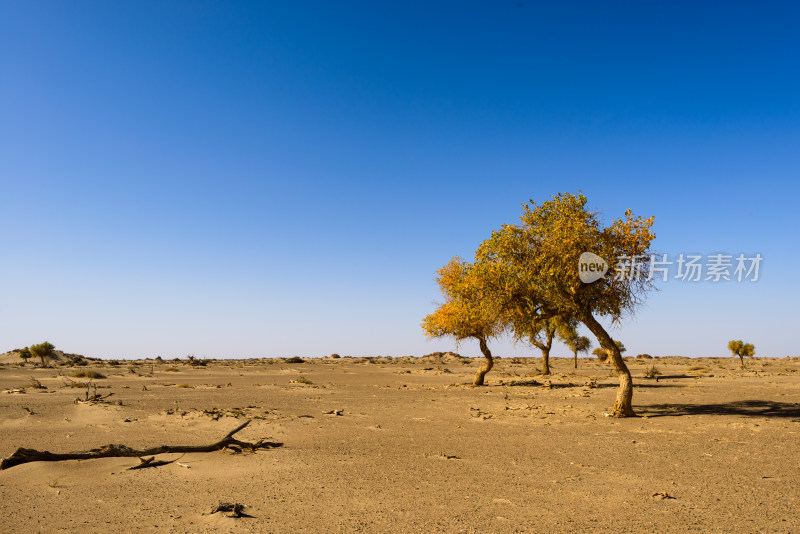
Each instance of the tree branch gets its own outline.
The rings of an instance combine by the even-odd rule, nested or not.
[[[91,459],[113,457],[136,457],[151,456],[166,453],[212,452],[232,446],[253,451],[279,447],[284,443],[267,441],[261,439],[254,443],[240,441],[232,437],[246,427],[252,420],[247,420],[224,436],[221,440],[209,445],[187,445],[171,446],[165,445],[148,449],[140,450],[117,444],[109,444],[97,449],[83,452],[63,453],[54,453],[32,449],[20,448],[11,455],[0,462],[0,471],[25,463],[39,461],[55,461]]]

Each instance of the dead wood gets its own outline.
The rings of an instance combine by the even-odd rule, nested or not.
[[[133,466],[128,468],[128,470],[133,470],[146,468],[157,467],[167,465],[172,463],[183,457],[183,454],[181,456],[172,460],[155,460],[154,455],[148,458],[140,457],[140,464]]]
[[[247,420],[224,436],[221,440],[209,445],[184,445],[172,446],[164,445],[148,449],[140,450],[117,444],[109,444],[97,449],[83,452],[63,453],[54,453],[32,449],[20,448],[11,455],[0,462],[0,470],[6,469],[25,463],[39,461],[55,461],[91,459],[113,457],[138,457],[153,456],[166,453],[180,453],[211,452],[231,447],[235,449],[255,451],[261,449],[280,447],[284,443],[267,441],[261,439],[254,443],[241,441],[233,437],[237,433],[246,427],[252,420]]]
[[[210,513],[213,514],[219,512],[231,512],[231,515],[229,517],[241,518],[242,517],[254,517],[245,513],[244,513],[243,509],[247,506],[239,503],[234,503],[220,502]]]

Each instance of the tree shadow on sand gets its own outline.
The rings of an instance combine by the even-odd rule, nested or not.
[[[528,380],[513,380],[502,384],[503,386],[514,387],[542,387],[552,389],[581,388],[619,388],[618,384],[604,383],[598,383],[590,385],[585,382],[570,382],[564,383],[548,382],[547,378],[543,378],[538,381],[534,379]]]
[[[762,417],[795,418],[800,422],[800,404],[757,400],[746,400],[726,403],[706,404],[660,404],[639,406],[637,410],[639,414],[652,417],[698,415],[736,415]]]

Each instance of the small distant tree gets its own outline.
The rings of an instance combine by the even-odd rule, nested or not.
[[[590,339],[585,336],[577,336],[577,337],[566,340],[566,344],[573,353],[574,368],[577,369],[578,365],[578,354],[588,352],[588,351],[592,344]]]
[[[501,311],[490,282],[493,278],[485,270],[491,266],[470,263],[455,257],[437,272],[437,281],[445,298],[445,302],[423,320],[422,326],[427,335],[431,337],[453,336],[457,342],[466,339],[476,339],[485,358],[485,364],[475,375],[473,386],[484,386],[485,375],[493,368],[493,357],[486,340],[501,334],[504,329],[501,319]]]
[[[626,349],[624,345],[621,341],[617,340],[614,340],[614,342],[617,346],[621,355],[623,353],[627,350]]]
[[[745,343],[741,340],[731,340],[728,344],[728,348],[734,357],[739,356],[742,368],[745,368],[744,357],[753,357],[755,354],[755,349],[753,344],[749,343]]]
[[[560,329],[565,327],[559,326],[565,321],[559,317],[553,317],[543,320],[538,320],[538,312],[534,315],[534,319],[529,322],[512,322],[511,327],[514,334],[518,339],[526,341],[540,350],[542,354],[542,366],[541,375],[551,375],[549,357],[553,342]]]
[[[577,330],[578,324],[577,320],[572,318],[568,320],[562,320],[559,325],[558,334],[561,339],[573,354],[573,358],[574,368],[577,369],[578,357],[578,352],[587,352],[591,346],[591,341],[588,337],[579,335]]]
[[[54,356],[55,354],[54,350],[56,346],[46,341],[36,345],[31,345],[29,348],[30,353],[32,356],[40,358],[42,366],[46,366],[46,359]]]
[[[19,357],[24,360],[23,361],[24,364],[28,362],[26,361],[33,356],[32,355],[29,346],[19,350]]]

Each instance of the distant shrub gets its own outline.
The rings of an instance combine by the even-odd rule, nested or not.
[[[652,359],[652,356],[646,353],[642,354],[640,354],[636,356],[636,359]]]
[[[209,360],[205,359],[196,359],[193,355],[189,355],[188,357],[187,355],[187,364],[191,366],[201,366],[206,367],[209,362]]]
[[[295,357],[286,358],[285,363],[296,364],[305,363],[305,360],[297,356],[293,356]]]
[[[338,359],[342,357],[339,354],[335,353],[333,354],[331,354],[330,358],[334,359]]]
[[[592,353],[594,355],[602,362],[604,362],[608,359],[608,355],[606,351],[599,347],[593,350]]]
[[[164,369],[163,370],[163,371],[168,372],[178,372],[179,370],[177,367],[171,366]]]
[[[179,388],[190,388],[192,387],[188,384],[183,383],[176,386]]]
[[[47,389],[47,387],[41,384],[41,382],[35,378],[30,378],[29,382],[26,385],[22,386],[26,389]]]
[[[662,372],[655,366],[649,366],[645,371],[644,376],[647,378],[658,378],[658,376],[662,375]]]
[[[105,379],[107,377],[99,372],[94,370],[88,369],[79,370],[72,373],[68,376],[75,378]]]
[[[301,384],[312,385],[313,385],[313,382],[309,379],[305,377],[301,376],[294,382]]]
[[[121,363],[117,360],[108,360],[107,363],[108,365],[113,366],[119,366],[120,364]]]

